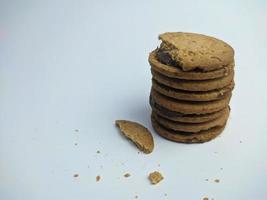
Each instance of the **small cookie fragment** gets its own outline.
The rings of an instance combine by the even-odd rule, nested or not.
[[[164,179],[164,178],[161,174],[161,173],[157,171],[153,171],[155,172],[150,173],[148,179],[149,177],[149,179],[152,184],[156,184],[160,182],[160,181]]]
[[[115,122],[125,137],[129,139],[142,151],[147,154],[148,154],[152,152],[154,148],[154,141],[151,132],[146,128],[142,125],[138,123],[130,121],[124,120],[116,120]]]
[[[221,181],[219,179],[215,179],[214,182],[219,183]]]
[[[209,200],[208,197],[204,197],[203,200]]]
[[[96,181],[99,182],[101,178],[99,175],[97,176],[96,177]]]
[[[127,178],[131,176],[131,174],[129,173],[127,173],[123,175],[125,176],[123,177]]]
[[[76,178],[79,177],[79,173],[78,175],[77,173],[72,176]]]

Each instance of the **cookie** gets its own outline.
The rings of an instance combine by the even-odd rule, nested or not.
[[[150,104],[152,108],[153,112],[154,112],[158,115],[170,120],[179,122],[194,123],[200,123],[210,121],[215,119],[225,114],[230,107],[228,106],[225,108],[216,112],[205,114],[185,114],[177,112],[172,111],[165,108],[153,102],[152,98],[150,98]]]
[[[192,101],[208,101],[220,99],[230,94],[234,87],[234,83],[233,81],[227,86],[223,88],[209,91],[204,92],[200,92],[196,91],[194,92],[177,89],[171,88],[160,83],[154,79],[152,79],[152,88],[158,92],[166,96],[171,97],[176,99]]]
[[[223,41],[210,36],[207,36],[202,34],[179,32],[166,32],[168,33],[160,34],[159,38],[162,42],[159,49],[169,56],[171,60],[179,66],[184,71],[190,71],[198,69],[202,71],[210,71],[222,68],[232,62],[234,58],[234,51],[232,47]]]
[[[116,120],[116,124],[119,128],[124,136],[129,139],[142,151],[147,154],[151,153],[153,151],[154,147],[154,141],[152,136],[149,130],[140,124],[138,124],[138,123],[125,120]]]
[[[158,51],[154,51],[150,53],[149,58],[148,60],[152,69],[166,76],[173,78],[177,78],[187,80],[206,80],[210,79],[219,78],[226,76],[233,71],[234,65],[234,61],[227,65],[219,69],[205,72],[197,70],[193,71],[188,71],[186,72],[182,70],[179,66],[176,66],[176,67],[164,64],[157,60],[156,53]]]
[[[207,80],[185,80],[167,77],[151,69],[151,72],[153,76],[153,78],[162,84],[172,88],[177,89],[189,91],[208,91],[218,89],[228,86],[226,85],[230,85],[233,80],[234,74],[234,72],[232,72],[228,75],[222,78],[213,79]]]
[[[179,131],[175,131],[162,127],[151,115],[152,126],[157,133],[161,136],[169,140],[177,142],[186,143],[202,143],[207,142],[215,138],[224,130],[225,126],[226,125],[216,127],[206,130],[195,133],[190,134],[190,135],[187,133]]]
[[[176,131],[188,132],[188,134],[199,132],[201,131],[210,129],[217,126],[223,126],[226,122],[228,118],[229,114],[229,109],[227,109],[227,112],[219,117],[213,120],[207,122],[201,123],[184,123],[172,121],[158,115],[154,112],[152,112],[152,115],[155,120],[162,126],[168,129],[170,129]]]
[[[212,113],[221,110],[227,106],[230,100],[231,96],[231,94],[223,98],[223,99],[206,102],[185,101],[179,100],[165,96],[159,93],[152,89],[151,92],[151,97],[155,103],[169,110],[186,114],[201,114]]]

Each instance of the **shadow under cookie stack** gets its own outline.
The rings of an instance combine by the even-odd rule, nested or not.
[[[159,38],[162,42],[159,48],[150,53],[149,58],[149,62],[151,66],[152,80],[152,87],[150,95],[150,104],[152,108],[151,118],[153,127],[160,136],[173,141],[185,143],[201,143],[209,141],[213,139],[221,133],[224,129],[228,119],[230,110],[229,104],[234,86],[234,51],[232,47],[226,43],[215,38],[199,34],[191,33],[174,32],[161,34]]]

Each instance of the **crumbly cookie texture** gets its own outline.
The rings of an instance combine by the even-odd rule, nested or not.
[[[159,93],[152,89],[151,92],[151,97],[154,102],[159,105],[169,110],[178,112],[186,114],[203,114],[212,113],[221,110],[227,106],[230,100],[231,96],[231,94],[219,100],[212,101],[208,102],[197,102],[182,101],[167,97]]]
[[[234,51],[232,47],[223,41],[212,37],[201,34],[180,32],[167,32],[160,35],[159,34],[159,38],[162,42],[160,49],[169,56],[172,61],[177,63],[184,71],[189,71],[197,69],[200,69],[204,71],[209,71],[221,68],[227,65],[233,61],[234,57]]]
[[[207,142],[217,137],[224,129],[225,125],[217,127],[216,127],[206,130],[201,131],[197,133],[193,133],[189,135],[185,135],[184,132],[170,130],[165,128],[159,124],[153,116],[151,117],[152,125],[153,127],[158,134],[163,137],[169,140],[182,143],[202,143]]]
[[[130,121],[124,120],[116,120],[115,122],[116,124],[119,128],[124,136],[130,140],[142,151],[147,154],[151,153],[153,151],[154,147],[154,141],[151,132],[146,128],[142,125],[138,123]]]
[[[221,78],[216,79],[204,80],[187,80],[185,81],[180,79],[172,78],[167,77],[162,74],[157,72],[152,69],[151,72],[155,80],[164,85],[175,89],[179,89],[187,91],[209,91],[217,89],[220,89],[227,86],[228,85],[233,81],[234,76],[234,72],[232,72],[228,75]]]
[[[201,131],[210,129],[214,127],[223,126],[226,122],[228,118],[229,114],[229,108],[226,113],[223,115],[219,117],[214,120],[208,121],[209,122],[190,124],[192,123],[187,123],[175,122],[171,120],[169,120],[156,114],[153,110],[152,113],[152,115],[159,124],[164,127],[171,130],[185,132],[184,134],[188,134],[188,135],[199,132]]]
[[[196,115],[198,114],[192,114],[188,115],[177,112],[167,109],[156,103],[155,102],[152,97],[151,95],[150,98],[150,104],[153,111],[154,112],[158,115],[170,120],[179,122],[192,123],[198,123],[207,122],[211,120],[213,120],[221,116],[226,113],[229,108],[230,110],[230,107],[228,106],[216,112],[206,114],[202,114]]]
[[[151,183],[152,184],[156,184],[163,180],[164,178],[161,174],[161,173],[157,171],[153,171],[155,172],[150,173],[148,179],[149,177],[149,179]]]
[[[192,101],[207,101],[216,100],[220,99],[224,97],[232,91],[234,87],[234,81],[233,81],[228,85],[222,88],[212,90],[208,91],[201,92],[197,91],[187,91],[179,89],[172,88],[163,84],[162,84],[154,79],[152,79],[152,88],[158,92],[166,96],[174,98],[174,99]]]

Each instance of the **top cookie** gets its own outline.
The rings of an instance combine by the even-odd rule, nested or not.
[[[197,70],[198,69],[204,71],[210,71],[221,68],[231,63],[234,59],[234,51],[232,47],[226,43],[218,39],[208,36],[200,34],[193,33],[175,32],[168,32],[163,34],[158,37],[162,42],[159,51],[164,54],[167,54],[174,63],[175,63],[185,71]]]

